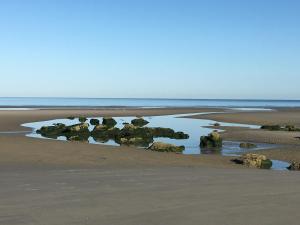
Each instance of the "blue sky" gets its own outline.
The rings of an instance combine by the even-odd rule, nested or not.
[[[0,69],[1,81],[0,96],[93,97],[145,97],[178,98],[221,98],[300,99],[300,2],[296,0],[248,0],[170,1],[158,0],[144,1],[138,0],[130,1],[47,0],[32,1],[28,0],[0,0]]]

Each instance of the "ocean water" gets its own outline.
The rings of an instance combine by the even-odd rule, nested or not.
[[[0,97],[0,107],[4,108],[21,107],[82,107],[141,107],[145,108],[160,107],[222,107],[257,108],[280,107],[300,107],[300,100],[244,100],[222,99],[155,99],[133,98],[34,98],[8,97]]]

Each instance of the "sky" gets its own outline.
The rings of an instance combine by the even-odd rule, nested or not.
[[[124,97],[155,98],[209,98],[260,99],[300,99],[300,0],[217,0],[198,1],[186,0],[106,0],[0,0],[0,97]]]

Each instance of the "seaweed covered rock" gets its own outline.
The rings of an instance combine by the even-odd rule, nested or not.
[[[79,123],[81,124],[77,124],[69,126],[66,127],[66,131],[64,132],[78,133],[82,133],[84,132],[89,133],[89,124],[87,123]]]
[[[118,135],[118,139],[123,138],[128,138],[126,139],[138,137],[142,138],[147,139],[153,138],[152,129],[150,128],[144,127],[137,127],[132,124],[125,124],[123,128],[120,131]]]
[[[183,150],[184,152],[185,147],[183,146],[178,146],[171,144],[160,142],[155,142],[147,149],[149,150],[161,152],[171,152],[182,153]]]
[[[153,136],[156,137],[165,137],[173,139],[188,139],[189,137],[189,135],[182,132],[175,132],[173,129],[169,128],[155,127],[157,128],[152,128]]]
[[[118,123],[111,117],[104,117],[102,123],[102,124],[107,126],[109,127],[113,127]]]
[[[70,116],[68,117],[67,118],[67,119],[72,120],[76,119],[75,118],[74,116]]]
[[[289,167],[286,169],[293,170],[300,170],[300,162],[293,161]]]
[[[56,138],[59,136],[61,136],[62,133],[66,130],[66,126],[64,124],[58,123],[51,126],[44,126],[40,128],[40,129],[36,131],[37,133],[42,135],[43,136],[47,137]]]
[[[237,163],[242,164],[248,167],[254,168],[269,169],[272,167],[272,162],[269,158],[268,160],[265,155],[256,154],[250,153],[242,155],[240,158],[239,158],[234,161]]]
[[[131,125],[132,123],[133,125],[138,127],[142,127],[148,124],[149,122],[141,117],[134,119],[131,121]]]
[[[282,129],[280,125],[264,125],[260,127],[262,128],[261,129],[273,131],[278,131]]]
[[[252,148],[257,148],[257,145],[252,143],[244,142],[242,143],[240,143],[239,147],[242,148],[249,148],[247,149]]]
[[[78,118],[79,122],[83,123],[87,121],[87,118],[83,116],[81,116]]]
[[[131,145],[143,147],[148,147],[150,143],[154,142],[152,141],[154,140],[150,138],[148,139],[140,137],[135,137],[131,138],[121,138],[117,140],[117,144],[118,143],[121,145]]]
[[[120,129],[115,127],[108,127],[104,125],[101,124],[96,126],[95,127],[91,133],[92,137],[96,140],[101,140],[101,142],[104,142],[104,140],[108,141],[110,139],[115,140],[120,132]]]
[[[211,133],[207,136],[201,136],[200,141],[200,147],[204,148],[217,147],[222,147],[223,142],[221,137],[219,133],[215,131]]]
[[[95,118],[91,119],[90,120],[90,124],[95,126],[100,124],[100,121],[97,119],[93,119]]]

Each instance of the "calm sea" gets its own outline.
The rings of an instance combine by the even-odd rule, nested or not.
[[[103,106],[112,107],[143,107],[147,108],[156,107],[246,107],[244,108],[251,107],[265,108],[268,107],[300,107],[300,100],[243,100],[221,99],[157,99],[125,98],[27,98],[11,97],[13,98],[2,97],[0,100],[0,107],[69,107],[99,107]]]

